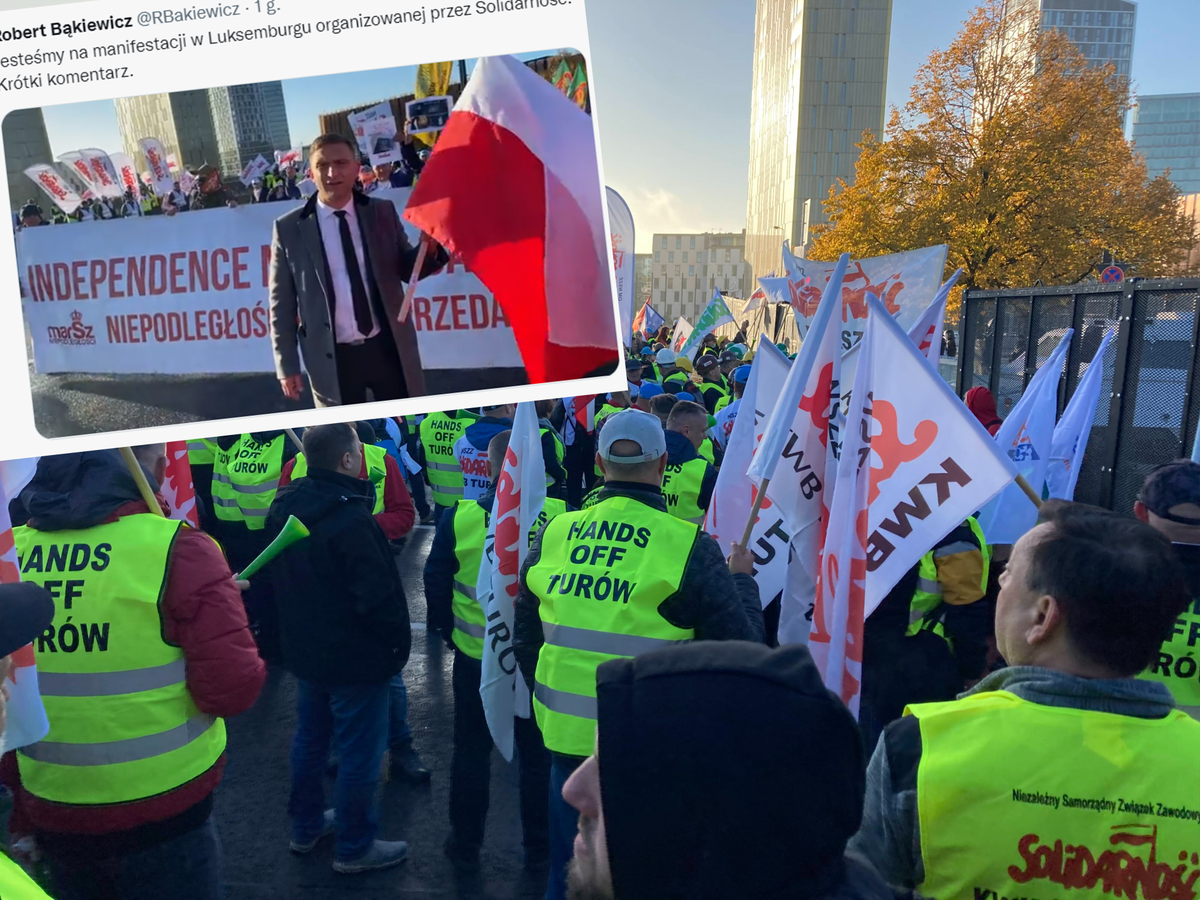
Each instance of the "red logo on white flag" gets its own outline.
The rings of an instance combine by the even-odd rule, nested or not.
[[[198,529],[200,525],[194,485],[187,453],[187,443],[183,441],[173,441],[166,445],[167,464],[162,491],[163,496],[170,508],[172,518],[190,523]]]

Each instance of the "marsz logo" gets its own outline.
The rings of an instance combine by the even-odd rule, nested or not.
[[[93,326],[84,324],[81,312],[77,310],[71,313],[71,325],[65,327],[51,326],[47,328],[49,344],[62,344],[75,346],[96,344]]]
[[[101,184],[105,186],[109,186],[113,184],[112,178],[104,165],[103,160],[99,157],[93,157],[91,160],[92,167],[96,180]]]
[[[1158,859],[1158,826],[1131,824],[1112,826],[1108,843],[1114,847],[1148,847],[1148,858],[1144,859],[1125,849],[1104,849],[1097,853],[1084,844],[1066,844],[1059,838],[1051,844],[1043,843],[1037,834],[1026,834],[1018,840],[1017,850],[1022,860],[1022,866],[1009,865],[1008,876],[1021,885],[1036,880],[1045,880],[1069,889],[1102,889],[1105,894],[1138,900],[1139,895],[1146,900],[1194,900],[1197,894],[1195,886],[1200,874],[1200,853],[1181,850],[1178,854],[1178,866]]]
[[[62,185],[57,177],[51,173],[42,171],[38,174],[38,178],[41,184],[54,196],[61,200],[67,198],[67,191]]]

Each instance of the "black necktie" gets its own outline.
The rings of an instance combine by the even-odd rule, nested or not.
[[[339,221],[339,230],[346,268],[350,283],[356,324],[358,330],[365,339],[371,334],[373,327],[370,304],[351,233],[345,210],[336,210],[335,214]]]

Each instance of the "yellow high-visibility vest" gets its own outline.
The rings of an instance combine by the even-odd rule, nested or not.
[[[596,668],[607,660],[639,654],[694,638],[694,630],[674,627],[657,612],[661,602],[679,590],[688,558],[699,532],[698,527],[626,496],[615,496],[582,511],[563,513],[549,522],[542,536],[540,560],[527,573],[527,586],[538,598],[544,637],[536,670],[533,709],[548,750],[575,756],[589,756],[594,748],[596,717]]]
[[[462,410],[457,410],[455,416],[445,412],[433,412],[426,416],[419,426],[420,440],[424,448],[427,473],[435,503],[444,507],[454,506],[463,496],[463,476],[461,467],[453,451],[454,446],[470,424],[478,418]]]
[[[363,444],[363,450],[367,468],[368,478],[375,490],[375,499],[372,514],[377,515],[384,511],[384,496],[386,476],[386,466],[385,461],[387,454],[384,448],[374,445]],[[293,481],[306,476],[307,472],[307,464],[305,455],[301,452],[296,455],[291,477]]]
[[[1191,897],[1200,865],[1200,723],[1176,709],[1160,720],[1039,705],[1006,692],[989,692],[950,702],[914,705],[907,711],[919,719],[922,751],[917,776],[917,799],[924,881],[915,887],[922,895],[945,900],[1036,898],[1095,900]]]
[[[698,524],[704,522],[705,510],[698,505],[704,477],[709,464],[703,458],[695,458],[683,464],[668,464],[664,472],[661,487],[667,506],[667,511],[674,517]]]
[[[0,897],[4,900],[53,900],[24,871],[19,865],[2,852],[0,852]]]
[[[1178,706],[1195,718],[1200,719],[1200,598],[1177,618],[1171,637],[1163,643],[1156,661],[1141,677],[1157,681],[1168,686]]]
[[[22,783],[31,794],[49,801],[77,805],[123,803],[167,792],[201,775],[217,761],[226,746],[224,721],[198,710],[187,689],[183,651],[164,642],[159,605],[165,590],[170,549],[182,523],[147,513],[121,517],[118,521],[82,530],[43,532],[26,526],[14,530],[23,580],[40,584],[54,595],[56,611],[51,627],[36,642],[39,690],[51,728],[43,740],[16,751]]]
[[[258,442],[252,434],[245,434],[227,451],[217,450],[212,482],[213,507],[217,519],[224,521],[243,522],[248,530],[260,530],[264,528],[269,509],[277,492],[282,471],[286,436],[280,435],[264,443]]]

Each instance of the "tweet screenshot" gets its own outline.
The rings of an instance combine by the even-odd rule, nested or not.
[[[537,387],[597,378],[603,387],[619,387],[619,315],[588,63],[583,0],[490,0],[452,5],[393,4],[385,11],[276,0],[138,9],[111,3],[83,3],[6,12],[0,24],[0,111],[14,249],[0,252],[0,279],[11,287],[0,307],[0,375],[7,386],[0,458],[190,437],[200,430],[221,433],[402,413],[581,392],[586,386]]]

